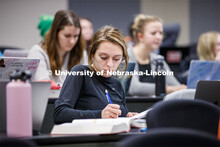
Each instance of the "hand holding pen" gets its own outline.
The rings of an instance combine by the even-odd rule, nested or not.
[[[120,106],[116,104],[112,104],[112,102],[107,90],[105,90],[105,92],[107,100],[109,103],[102,111],[101,116],[103,118],[116,118],[121,115],[121,113]]]

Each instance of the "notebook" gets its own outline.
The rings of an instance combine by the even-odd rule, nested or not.
[[[49,82],[31,82],[32,88],[32,111],[33,129],[36,133],[40,132],[40,130],[42,126],[43,121],[47,105],[50,91],[51,83]],[[6,86],[8,82],[0,82],[0,122],[0,132],[6,133]]]
[[[9,81],[10,79],[10,74],[14,71],[19,69],[20,70],[29,70],[32,74],[32,80],[34,76],[35,78],[35,74],[37,70],[40,60],[40,59],[23,58],[19,57],[0,57],[0,81]]]
[[[206,61],[192,60],[190,64],[189,71],[189,73],[187,83],[187,88],[194,89],[195,89],[198,81],[201,80],[220,80],[220,62],[214,61]]]
[[[220,81],[198,81],[198,82],[195,95],[195,99],[199,99],[207,101],[219,106],[220,106]]]

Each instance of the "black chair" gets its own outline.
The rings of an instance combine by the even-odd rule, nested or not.
[[[183,100],[175,100],[163,101],[158,103],[154,105],[152,110],[148,113],[146,118],[147,124],[147,126],[149,130],[153,128],[165,128],[169,127],[186,128],[193,129],[197,130],[204,131],[213,135],[216,136],[218,135],[220,111],[219,107],[218,107],[211,103],[201,100],[186,100],[181,99]]]
[[[175,128],[159,128],[157,129],[152,129],[148,131],[147,132],[147,133],[141,136],[135,136],[129,137],[121,141],[119,144],[120,147],[156,147],[160,146],[173,147],[192,147],[200,146],[199,147],[203,146],[208,147],[212,146],[217,147],[219,147],[220,146],[220,142],[217,138],[212,135],[208,133],[195,130],[191,129]]]

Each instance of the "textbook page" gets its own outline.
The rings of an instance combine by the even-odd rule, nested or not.
[[[131,127],[144,128],[146,127],[146,123],[145,119],[140,119],[143,118],[147,115],[146,114],[152,109],[148,109],[148,110],[142,112],[132,117],[122,117],[110,119],[76,119],[71,122],[73,123],[65,123],[58,125],[54,125],[54,126],[51,132],[52,135],[61,134],[66,134],[64,135],[73,134],[113,134],[125,132],[129,132]]]
[[[51,132],[52,135],[61,134],[67,134],[65,135],[72,134],[114,134],[124,132],[129,132],[130,130],[130,118],[119,118],[115,119],[76,119],[71,123],[66,123],[58,125],[54,125],[54,126]]]
[[[146,110],[130,118],[133,119],[139,119],[144,118],[147,114],[152,108],[150,108]]]

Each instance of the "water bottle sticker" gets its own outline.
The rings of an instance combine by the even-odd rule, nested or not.
[[[4,66],[5,66],[4,68],[0,68],[0,81],[8,81],[10,78],[10,74],[14,71],[18,69],[22,71],[27,70],[28,70],[32,73],[32,77],[34,77],[35,74],[39,63],[39,59],[35,59],[19,58],[11,58],[3,57],[5,58],[0,58],[0,60],[4,59]]]

